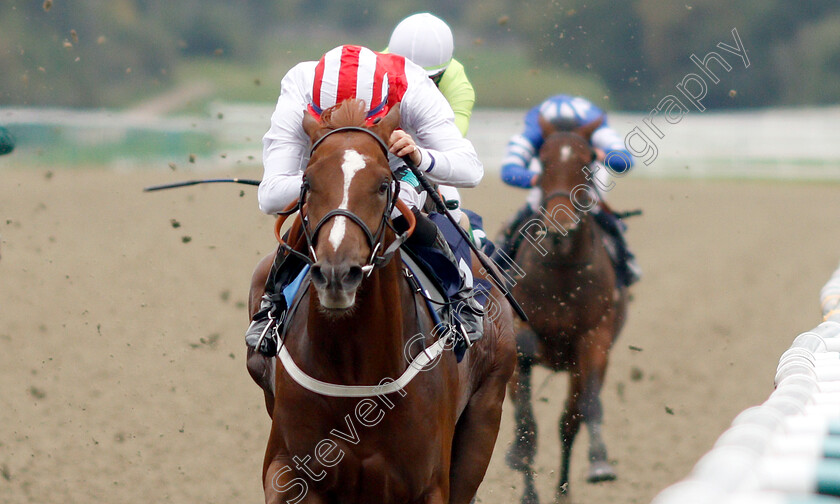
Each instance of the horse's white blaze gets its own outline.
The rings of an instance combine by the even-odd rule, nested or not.
[[[560,161],[564,162],[569,160],[572,151],[571,146],[567,145],[565,145],[561,148],[560,157]]]
[[[343,198],[338,208],[346,211],[349,201],[349,191],[352,180],[356,173],[367,165],[363,156],[353,149],[347,149],[344,154],[342,166],[343,178]],[[336,251],[343,240],[346,228],[346,217],[339,216],[336,217],[329,235],[329,241]]]

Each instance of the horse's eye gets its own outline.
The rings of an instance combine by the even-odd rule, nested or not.
[[[389,183],[387,182],[382,182],[380,186],[379,185],[378,193],[381,195],[387,194],[386,193],[389,187]]]

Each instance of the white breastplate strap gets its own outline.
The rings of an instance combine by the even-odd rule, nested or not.
[[[402,390],[420,372],[443,352],[447,345],[448,337],[442,337],[415,357],[400,377],[393,381],[387,381],[380,385],[358,385],[352,386],[328,383],[316,379],[308,375],[298,367],[287,350],[286,346],[282,345],[278,354],[281,363],[291,378],[301,386],[311,391],[322,395],[334,397],[371,397],[384,395]]]

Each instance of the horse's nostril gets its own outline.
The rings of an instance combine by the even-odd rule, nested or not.
[[[323,273],[320,265],[313,265],[310,269],[311,279],[314,284],[322,286],[326,285],[327,280]]]
[[[344,283],[351,286],[355,286],[362,282],[363,275],[363,271],[361,266],[355,265],[350,267],[345,275],[344,279]]]
[[[347,291],[354,290],[362,281],[364,275],[362,267],[357,265],[350,266],[345,264],[341,264],[336,266],[326,264],[324,265],[313,265],[310,270],[312,283],[318,288],[323,289],[338,289]]]

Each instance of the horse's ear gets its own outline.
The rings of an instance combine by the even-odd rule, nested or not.
[[[580,126],[573,131],[578,134],[588,141],[591,141],[591,138],[595,130],[597,130],[603,123],[603,116],[587,124]]]
[[[304,131],[309,137],[313,144],[323,136],[324,130],[322,125],[308,110],[304,110],[302,124]]]
[[[553,133],[557,131],[557,129],[552,123],[545,119],[542,115],[538,115],[538,124],[541,130],[543,138],[547,138]]]
[[[388,113],[374,124],[370,129],[388,144],[388,142],[392,132],[399,127],[400,121],[400,102],[391,107]]]

